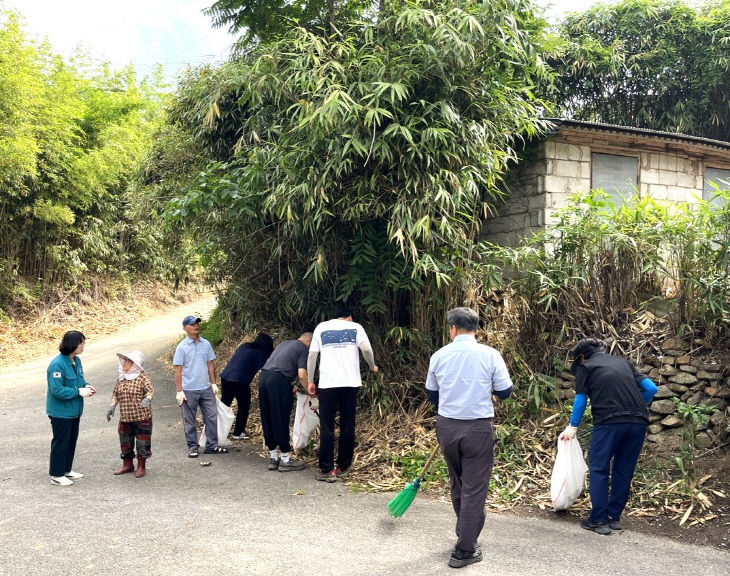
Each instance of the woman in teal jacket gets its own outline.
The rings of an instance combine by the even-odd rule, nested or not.
[[[60,354],[53,359],[47,368],[47,387],[46,412],[50,419],[54,436],[51,444],[50,467],[51,484],[68,487],[73,484],[72,478],[80,478],[84,475],[71,470],[79,431],[80,418],[83,412],[83,399],[92,396],[97,391],[85,381],[81,361],[78,355],[84,350],[85,338],[80,331],[68,331],[64,335],[59,348]]]

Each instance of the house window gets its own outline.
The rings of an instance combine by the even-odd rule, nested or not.
[[[722,190],[726,190],[730,189],[730,169],[708,168],[705,169],[705,176],[702,200],[709,201],[713,204],[720,206],[727,201],[723,198],[715,197],[716,191],[714,184]]]
[[[591,188],[595,190],[602,189],[609,195],[614,205],[619,206],[624,203],[626,199],[636,194],[636,190],[638,186],[638,157],[593,153],[591,165]]]

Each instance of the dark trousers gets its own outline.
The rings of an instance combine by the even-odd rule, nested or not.
[[[589,461],[589,489],[592,506],[590,517],[594,523],[604,523],[611,519],[618,520],[627,503],[630,491],[630,486],[636,465],[645,437],[647,425],[643,423],[615,423],[594,426],[590,444]],[[610,495],[609,492],[609,476],[610,478]]]
[[[75,450],[79,432],[80,417],[76,418],[58,418],[49,416],[52,426],[53,436],[51,444],[50,465],[49,472],[51,476],[60,477],[71,471],[75,454]]]
[[[449,474],[452,504],[457,517],[456,530],[457,540],[456,547],[465,552],[475,552],[485,520],[485,502],[489,486],[494,457],[494,439],[491,419],[459,420],[438,416],[436,428],[438,442],[442,450]]]
[[[197,422],[196,417],[198,407],[200,407],[205,428],[206,444],[206,449],[212,449],[218,446],[217,421],[217,399],[212,390],[212,386],[205,389],[193,391],[188,390],[184,390],[187,400],[181,405],[186,441],[189,450],[198,448]]]
[[[334,455],[334,437],[335,417],[338,410],[340,417],[340,433],[337,454],[336,465],[345,470],[352,466],[354,450],[357,394],[359,387],[335,387],[335,388],[318,389],[317,395],[319,400],[320,432],[319,467],[322,472],[328,472],[333,470],[335,464]]]
[[[151,454],[151,442],[152,420],[147,418],[146,420],[131,422],[124,422],[120,421],[118,425],[118,432],[120,440],[121,454],[121,459],[131,459],[135,457],[135,439],[136,443],[137,457],[145,459],[150,458]]]
[[[234,398],[237,400],[237,413],[233,431],[233,435],[239,435],[245,431],[250,410],[251,398],[251,392],[250,383],[244,383],[225,380],[221,379],[221,402],[230,407]]]
[[[290,441],[289,424],[294,401],[292,382],[290,378],[279,372],[266,370],[261,372],[259,380],[259,403],[262,426],[265,442],[269,450],[273,450],[278,446],[283,454],[291,450]]]

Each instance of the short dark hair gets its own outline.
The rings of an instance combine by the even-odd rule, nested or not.
[[[479,317],[476,311],[466,307],[459,307],[448,311],[447,316],[447,322],[449,326],[454,326],[460,329],[470,332],[476,332],[479,324]]]
[[[594,338],[587,338],[579,341],[571,353],[572,358],[576,359],[581,356],[586,359],[587,359],[595,353],[598,352],[605,352],[606,348],[605,343],[601,340]]]
[[[71,330],[73,331],[68,331],[64,334],[59,347],[59,351],[62,355],[69,356],[80,344],[86,340],[84,334],[79,331]]]
[[[352,311],[345,303],[339,303],[334,306],[333,310],[334,318],[343,318],[352,317],[353,315]]]

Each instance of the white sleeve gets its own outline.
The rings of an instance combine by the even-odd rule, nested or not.
[[[435,355],[432,355],[429,364],[428,372],[426,382],[426,389],[430,390],[435,391],[439,390],[438,382],[435,375],[436,365]]]
[[[364,329],[360,324],[356,324],[356,342],[359,348],[363,343],[367,343],[368,347],[370,345],[369,339]]]
[[[321,348],[321,329],[319,325],[315,329],[312,338],[311,344],[308,352],[319,352]]]
[[[492,389],[498,391],[506,390],[513,386],[512,382],[505,363],[501,355],[498,352],[494,355],[493,360],[494,364],[492,376]]]

